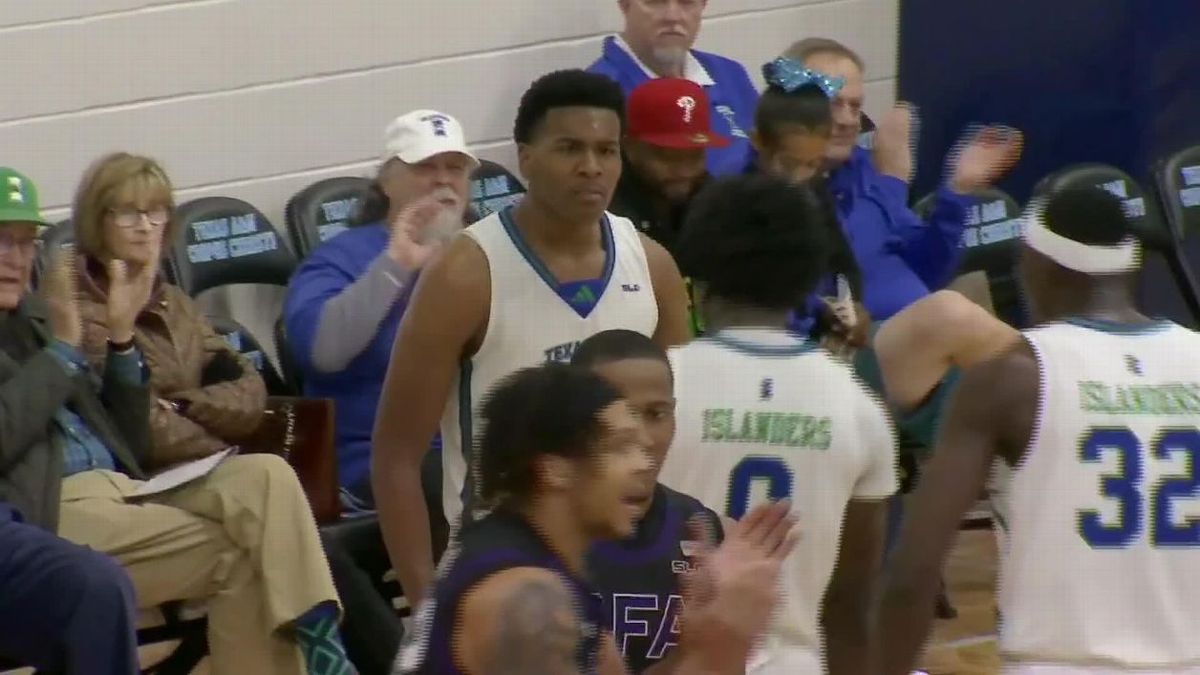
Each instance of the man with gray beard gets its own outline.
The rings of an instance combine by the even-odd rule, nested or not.
[[[709,147],[706,153],[707,171],[714,176],[741,174],[749,166],[753,153],[749,136],[759,95],[743,66],[727,58],[693,49],[700,31],[702,16],[708,0],[617,0],[625,21],[624,31],[604,39],[601,57],[587,69],[591,72],[605,75],[618,83],[627,97],[637,87],[650,79],[663,78],[683,78],[703,87],[708,99],[713,134],[732,140],[726,147]],[[691,97],[680,97],[675,103],[690,122],[691,110],[698,103]]]
[[[398,117],[387,127],[383,159],[359,213],[358,224],[321,245],[301,264],[290,282],[284,309],[288,344],[302,375],[305,395],[336,400],[336,431],[339,478],[348,507],[374,509],[369,477],[370,445],[377,404],[395,336],[420,270],[441,247],[462,229],[468,206],[469,178],[479,162],[469,150],[461,126],[452,116],[429,110],[418,110]]]
[[[431,110],[418,110],[398,117],[387,127],[381,164],[358,213],[355,225],[315,249],[292,276],[284,306],[288,346],[301,372],[305,396],[334,399],[336,406],[336,448],[344,508],[349,512],[374,511],[369,468],[376,409],[396,333],[421,269],[464,225],[468,209],[469,177],[479,162],[468,149],[461,125],[451,116]],[[323,537],[340,596],[356,598],[357,613],[346,613],[343,635],[349,657],[362,675],[388,673],[403,633],[397,615],[373,587],[389,564],[377,523],[370,523],[372,531],[360,530],[351,541]],[[441,513],[441,452],[427,453],[422,479],[430,511],[438,548],[443,546],[448,531]],[[440,439],[433,439],[434,449],[440,451]]]

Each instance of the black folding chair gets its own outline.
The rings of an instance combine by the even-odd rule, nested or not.
[[[304,258],[319,245],[348,228],[371,182],[367,179],[358,177],[336,177],[320,181],[309,186],[292,197],[285,207],[285,220],[291,242],[300,259]]]
[[[286,286],[297,262],[288,244],[271,223],[253,206],[241,200],[223,197],[209,197],[190,201],[178,207],[176,215],[180,230],[169,251],[169,258],[175,271],[177,285],[190,296],[195,297],[207,290],[224,286],[243,284]],[[214,328],[256,364],[272,395],[290,395],[294,393],[247,330],[231,318],[209,316]]]
[[[526,190],[518,178],[501,165],[487,160],[482,160],[480,165],[472,175],[470,184],[471,196],[471,206],[477,218],[483,218],[519,201]]]
[[[979,201],[970,211],[962,236],[963,256],[956,276],[980,271],[986,274],[994,308],[998,317],[1013,326],[1024,326],[1025,320],[1015,270],[1021,232],[1021,207],[1014,199],[999,189],[991,188],[974,193]],[[924,219],[932,209],[936,195],[930,194],[918,201],[913,210]]]
[[[1171,230],[1175,244],[1167,258],[1171,273],[1180,289],[1193,321],[1193,327],[1200,325],[1200,297],[1194,267],[1200,259],[1200,146],[1192,146],[1179,151],[1159,162],[1155,171],[1156,194]]]
[[[1067,188],[1092,187],[1107,190],[1122,199],[1132,227],[1143,243],[1143,266],[1138,279],[1138,301],[1142,309],[1149,314],[1168,318],[1185,325],[1200,326],[1200,299],[1195,282],[1182,254],[1178,236],[1162,217],[1157,199],[1126,173],[1115,167],[1102,164],[1080,164],[1064,168],[1045,177],[1034,187],[1034,197],[1048,195]]]

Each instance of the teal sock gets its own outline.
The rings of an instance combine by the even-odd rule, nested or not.
[[[336,606],[331,604],[323,604],[315,607],[294,622],[294,629],[297,642],[304,657],[309,675],[356,675],[356,671],[350,662],[339,634]]]

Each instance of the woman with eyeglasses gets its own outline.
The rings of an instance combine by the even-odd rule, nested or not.
[[[65,481],[60,532],[67,538],[113,556],[128,570],[142,608],[173,600],[205,600],[209,611],[208,641],[214,673],[317,673],[316,654],[332,659],[333,669],[318,672],[353,673],[337,630],[342,610],[308,501],[292,468],[277,455],[229,455],[207,475],[175,489],[130,503],[128,498],[142,483],[116,471],[89,471]],[[87,171],[75,196],[73,219],[77,252],[75,279],[83,328],[82,352],[91,363],[103,363],[109,350],[140,352],[152,395],[147,473],[219,452],[255,430],[266,408],[265,386],[252,365],[219,337],[192,300],[158,275],[162,250],[175,234],[173,188],[164,170],[152,159],[119,153],[103,157]],[[114,273],[148,281],[150,298],[138,314],[131,332],[109,332],[106,293]]]

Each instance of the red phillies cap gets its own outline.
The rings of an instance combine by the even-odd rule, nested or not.
[[[709,99],[701,86],[689,80],[672,78],[660,78],[649,80],[632,90],[627,102],[627,133],[631,137],[656,146],[675,148],[725,147],[730,143],[729,139],[714,133],[711,128]]]

